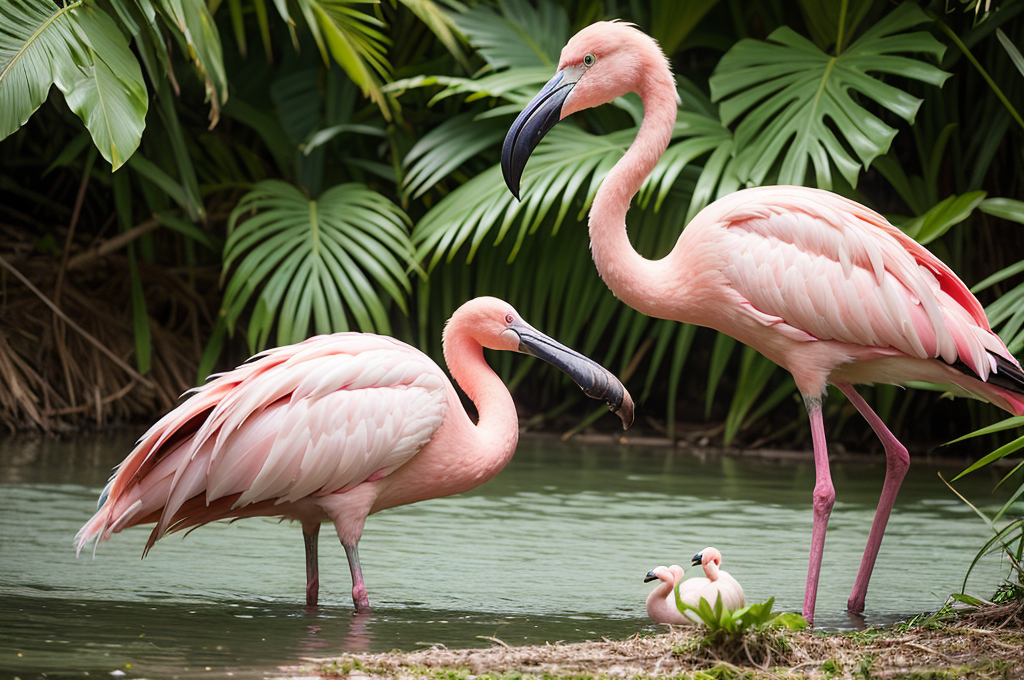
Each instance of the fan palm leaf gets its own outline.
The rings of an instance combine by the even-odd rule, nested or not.
[[[252,351],[263,348],[276,322],[278,344],[293,343],[307,337],[311,323],[317,334],[356,329],[367,332],[390,333],[387,311],[381,290],[406,313],[405,296],[411,288],[406,269],[414,253],[408,235],[408,218],[394,203],[363,185],[354,183],[337,185],[324,192],[317,200],[310,200],[297,188],[279,180],[262,181],[240,200],[227,222],[229,233],[224,250],[224,276],[234,268],[224,294],[222,312],[230,332],[258,290],[249,325],[248,338]]]

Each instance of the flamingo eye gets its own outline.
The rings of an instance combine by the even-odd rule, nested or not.
[[[514,322],[514,316],[508,313],[505,317],[505,323],[510,324]]]
[[[596,57],[591,53],[589,53],[584,56],[583,61],[584,66],[589,67],[593,66],[596,61]]]

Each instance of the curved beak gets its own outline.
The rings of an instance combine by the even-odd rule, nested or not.
[[[658,580],[658,577],[654,574],[653,570],[648,572],[644,580],[645,583],[652,582],[650,581]]]
[[[692,559],[691,566],[697,566],[702,564],[702,553],[697,553],[699,554],[694,555]]]
[[[591,359],[559,343],[521,320],[517,320],[509,329],[517,334],[519,341],[518,351],[541,359],[563,371],[577,383],[587,396],[604,401],[622,420],[624,429],[628,429],[633,421],[634,407],[632,399],[624,386],[612,373]]]
[[[566,67],[555,74],[519,115],[509,129],[502,148],[501,167],[506,184],[517,200],[520,196],[520,180],[526,164],[531,154],[545,134],[561,120],[562,105],[586,69],[582,65]]]

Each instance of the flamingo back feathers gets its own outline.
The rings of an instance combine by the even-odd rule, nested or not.
[[[961,362],[984,382],[999,367],[998,357],[1019,370],[1019,365],[990,327],[980,303],[947,266],[872,210],[829,192],[799,187],[762,187],[738,192],[715,203],[722,211],[708,217],[725,230],[723,237],[728,262],[723,271],[732,287],[747,300],[762,323],[784,324],[795,330],[790,336],[808,340],[834,340],[860,346],[896,350],[914,358],[938,358],[951,365]]]
[[[194,391],[193,396],[165,416],[146,433],[115,473],[104,504],[76,536],[79,551],[92,537],[102,541],[121,529],[158,518],[147,549],[173,525],[183,527],[225,517],[247,514],[243,509],[345,491],[373,476],[379,478],[404,464],[430,440],[445,416],[450,382],[436,364],[418,350],[391,338],[359,333],[338,333],[267,351]],[[216,506],[217,513],[200,510]],[[197,514],[203,522],[189,520]]]

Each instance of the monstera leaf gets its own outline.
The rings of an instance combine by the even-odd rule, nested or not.
[[[904,33],[909,29],[930,20],[915,4],[907,3],[896,8],[836,56],[831,56],[786,26],[772,32],[767,41],[741,40],[721,59],[710,81],[712,100],[720,101],[721,122],[728,126],[740,120],[735,129],[736,172],[741,181],[760,186],[782,155],[778,183],[803,185],[809,164],[813,164],[818,187],[832,188],[831,161],[850,184],[855,185],[862,167],[866,169],[874,159],[887,151],[896,131],[862,105],[865,97],[912,124],[921,100],[869,74],[893,74],[940,86],[950,74],[926,62],[898,54],[922,53],[938,59],[946,48],[926,32]]]
[[[37,0],[11,0],[0,3],[0,140],[22,126],[45,99],[54,82],[64,94],[69,107],[81,118],[101,154],[116,170],[135,152],[140,140],[148,107],[148,96],[139,65],[114,21],[102,11],[80,1],[61,6]]]
[[[252,351],[264,347],[272,327],[277,323],[277,344],[287,344],[306,338],[311,320],[317,333],[344,331],[354,327],[366,332],[390,333],[387,311],[377,287],[386,292],[405,313],[405,296],[411,288],[405,269],[413,255],[408,233],[408,217],[391,201],[361,184],[351,183],[334,186],[312,201],[294,186],[274,179],[261,182],[241,199],[229,218],[224,255],[224,275],[240,260],[225,290],[222,310],[228,329],[232,329],[257,289],[261,288],[249,323],[248,338]]]

